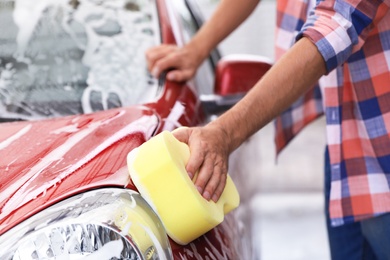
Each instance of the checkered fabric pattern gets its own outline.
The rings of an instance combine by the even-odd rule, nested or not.
[[[321,102],[325,108],[327,131],[327,139],[330,155],[332,179],[330,205],[330,212],[333,226],[354,222],[390,212],[390,7],[390,1],[370,0],[334,0],[318,1],[314,10],[308,13],[311,8],[306,0],[281,0],[278,4],[278,16],[276,38],[276,54],[280,55],[287,49],[286,38],[292,42],[293,38],[308,37],[315,44],[325,60],[329,74],[320,80],[321,89],[315,87],[275,121],[276,135],[275,139],[278,154],[295,135],[308,123],[322,114]]]
[[[275,120],[276,132],[275,141],[278,155],[283,149],[304,127],[315,119],[323,115],[323,108],[321,91],[318,86],[316,86],[294,103],[291,107]],[[295,42],[297,36],[305,22],[309,14],[308,12],[315,6],[315,0],[277,0],[277,20],[275,38],[275,59],[278,60]]]

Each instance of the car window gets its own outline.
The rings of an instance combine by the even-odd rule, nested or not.
[[[186,0],[175,0],[173,2],[177,11],[183,30],[184,41],[187,42],[195,35],[199,28],[198,21],[195,19],[194,14],[190,8],[194,8],[196,3],[189,5]],[[210,60],[211,59],[206,59],[199,68],[196,75],[194,79],[196,83],[196,86],[200,89],[198,89],[201,94],[209,94],[213,93],[214,75],[214,67]]]
[[[0,119],[35,119],[90,112],[117,107],[148,102],[157,97],[159,88],[157,81],[148,73],[144,56],[146,48],[161,43],[155,1],[150,0],[0,0]]]

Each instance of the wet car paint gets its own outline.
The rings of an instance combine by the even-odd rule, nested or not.
[[[0,229],[2,234],[15,225],[51,205],[63,199],[87,190],[105,187],[121,187],[136,190],[129,177],[126,162],[127,153],[151,137],[159,126],[158,117],[145,107],[134,107],[136,108],[120,109],[100,112],[89,115],[73,116],[64,118],[33,122],[21,122],[0,124],[0,158],[0,167],[5,174],[0,175],[1,195]],[[186,246],[180,246],[171,241],[173,255],[179,259],[196,257],[213,256],[219,259],[235,259],[240,249],[235,242],[237,235],[237,224],[235,219],[228,215],[222,224],[205,235]]]
[[[156,101],[139,106],[134,106],[59,118],[25,122],[4,123],[0,124],[0,171],[4,173],[0,175],[0,235],[22,221],[53,204],[73,195],[89,190],[106,187],[118,187],[136,190],[129,177],[126,165],[126,154],[162,130],[172,130],[180,126],[194,126],[204,122],[205,117],[193,86],[168,82],[164,82],[162,77],[163,90]],[[228,214],[223,223],[203,236],[186,246],[178,245],[171,241],[172,250],[175,259],[236,259],[240,259],[240,251],[249,250],[236,241],[241,235],[240,225],[232,214]],[[159,0],[158,4],[161,23],[162,42],[175,43],[176,39],[171,24],[171,19],[165,1]]]

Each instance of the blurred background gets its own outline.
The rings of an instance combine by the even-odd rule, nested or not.
[[[248,185],[246,192],[240,192],[249,203],[248,210],[252,210],[252,219],[247,219],[248,223],[252,220],[252,232],[257,258],[263,260],[330,260],[324,215],[323,186],[323,156],[325,144],[325,122],[323,117],[313,123],[297,136],[281,154],[276,158],[273,140],[274,134],[272,124],[268,125],[252,137],[249,141],[244,144],[231,156],[230,167],[231,172],[240,171],[239,176],[245,176],[245,181]],[[264,56],[274,61],[274,28],[276,16],[276,0],[262,0],[249,18],[219,46],[223,55],[234,54],[251,54]],[[212,14],[219,1],[215,0],[200,0],[199,3],[206,19]]]

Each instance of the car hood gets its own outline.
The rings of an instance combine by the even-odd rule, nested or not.
[[[116,186],[134,188],[131,182],[127,171],[126,158],[128,152],[137,147],[151,137],[159,124],[160,120],[153,110],[140,106],[105,111],[89,114],[38,121],[7,123],[0,124],[0,235],[20,222],[39,211],[67,197],[86,190],[106,186]]]

